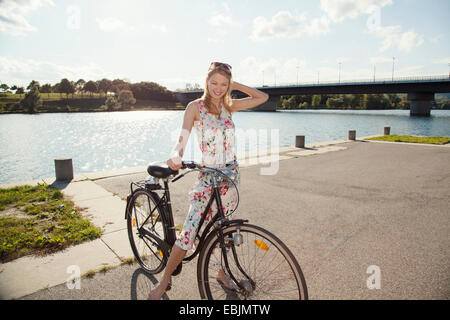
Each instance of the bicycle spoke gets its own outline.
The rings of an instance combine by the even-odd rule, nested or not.
[[[245,288],[243,291],[239,289],[238,295],[240,299],[298,299],[304,297],[302,279],[298,268],[298,264],[294,263],[292,254],[287,253],[279,240],[271,236],[257,227],[243,227],[239,229],[244,241],[239,245],[229,244],[235,247],[235,255],[230,248],[226,255],[229,269],[238,282],[240,287]],[[232,296],[215,279],[217,273],[219,269],[226,270],[225,266],[222,265],[223,261],[220,250],[209,250],[209,258],[205,260],[206,266],[205,278],[206,280],[205,287],[210,298],[217,299],[227,299]],[[236,228],[223,235],[227,239],[232,239]],[[217,237],[213,246],[218,246],[219,241]],[[251,286],[254,281],[254,287]]]

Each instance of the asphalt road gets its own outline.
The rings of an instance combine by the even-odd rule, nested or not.
[[[274,233],[285,242],[297,258],[306,277],[310,299],[450,299],[450,147],[443,147],[363,142],[343,143],[347,150],[283,160],[276,175],[260,176],[260,166],[241,168],[239,216]],[[25,299],[143,299],[160,276],[150,277],[143,273],[136,264],[122,266],[81,280],[81,289],[68,289],[65,284],[43,290],[23,298]],[[174,278],[174,288],[163,298],[168,299],[199,299],[196,277],[196,259],[184,266],[182,274]],[[188,207],[187,192],[196,177],[194,172],[171,186],[176,225],[183,223]],[[101,186],[124,197],[129,191],[129,182],[145,178],[144,174],[109,178],[96,181]]]

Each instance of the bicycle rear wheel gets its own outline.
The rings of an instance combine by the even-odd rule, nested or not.
[[[257,226],[245,224],[227,227],[223,231],[225,242],[228,263],[232,274],[244,289],[242,289],[235,285],[235,290],[229,290],[216,280],[217,273],[221,269],[227,273],[218,235],[214,232],[209,235],[198,261],[197,277],[201,297],[214,300],[228,299],[253,300],[295,300],[308,299],[307,287],[303,273],[297,261],[285,244],[273,234]],[[239,232],[242,237],[242,244],[234,243],[234,236]],[[230,283],[234,282],[229,278]]]
[[[159,196],[155,193],[142,189],[134,192],[128,206],[127,228],[131,247],[134,254],[135,258],[144,270],[150,274],[155,274],[160,272],[164,269],[166,262],[166,258],[160,245],[159,239],[164,241],[166,234],[164,226],[163,213],[162,209],[156,206],[159,201]]]

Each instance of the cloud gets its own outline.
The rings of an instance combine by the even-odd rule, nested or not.
[[[434,60],[433,63],[434,64],[450,64],[450,57],[444,57],[446,58],[438,59]]]
[[[117,75],[108,74],[99,66],[94,63],[66,66],[68,65],[59,65],[52,62],[29,59],[25,59],[10,57],[0,56],[0,73],[2,76],[2,81],[11,85],[26,86],[33,80],[39,81],[41,84],[48,83],[54,83],[59,82],[63,77],[75,81],[83,77],[86,80],[95,80],[103,78],[117,78]]]
[[[266,59],[252,56],[249,56],[241,61],[234,71],[239,80],[248,83],[255,85],[260,86],[264,83],[266,85],[274,85],[276,77],[277,84],[290,82],[291,84],[296,82],[297,70],[301,76],[308,63],[304,60],[296,58],[292,58],[284,60],[280,60],[275,58],[270,58]]]
[[[401,26],[387,26],[385,27],[380,27],[369,32],[382,39],[382,44],[380,50],[382,52],[392,48],[396,48],[400,51],[405,52],[409,52],[413,49],[420,46],[424,43],[424,39],[422,35],[417,34],[414,30],[403,32]]]
[[[234,20],[230,15],[219,13],[220,14],[213,15],[209,20],[209,24],[214,27],[236,27],[241,26],[239,22]]]
[[[382,8],[392,4],[392,0],[320,0],[320,6],[321,10],[325,12],[330,19],[334,22],[340,22],[348,18],[355,18],[362,14],[370,14],[374,12],[374,8]]]
[[[256,17],[253,22],[253,31],[250,38],[255,41],[261,41],[274,38],[297,38],[305,34],[312,36],[329,33],[329,22],[328,18],[324,16],[308,21],[308,20],[305,14],[294,15],[287,11],[280,11],[269,20],[261,16]]]
[[[50,0],[0,0],[0,32],[8,34],[14,36],[25,35],[26,33],[36,31],[35,27],[29,24],[25,17],[28,14],[32,11],[36,10],[41,7],[47,5],[52,6],[56,5]]]

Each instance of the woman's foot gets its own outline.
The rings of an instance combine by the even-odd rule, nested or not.
[[[170,290],[171,285],[170,284],[164,287],[162,283],[161,282],[153,289],[152,289],[148,295],[147,301],[148,300],[161,300],[161,299],[163,295],[166,291]]]
[[[220,269],[217,274],[216,279],[219,283],[220,284],[226,287],[227,289],[232,290],[233,290],[233,288],[225,273],[222,269]]]

